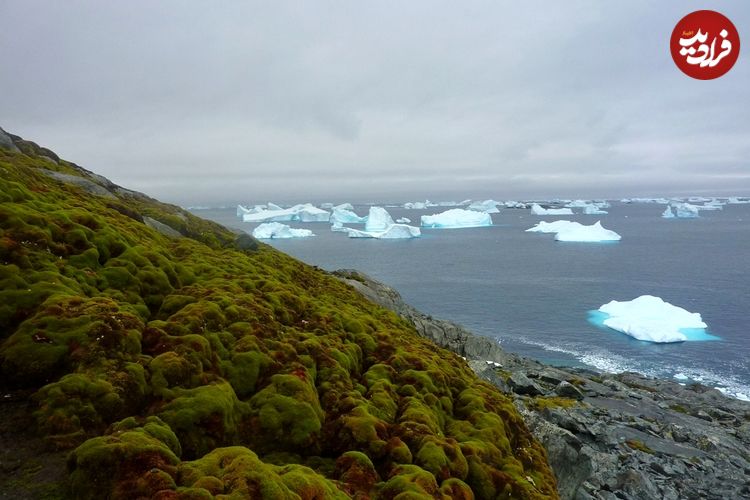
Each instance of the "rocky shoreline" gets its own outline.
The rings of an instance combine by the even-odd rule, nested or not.
[[[561,498],[581,500],[596,499],[731,499],[750,498],[750,403],[727,397],[717,390],[700,384],[683,385],[630,372],[613,374],[573,368],[557,368],[504,351],[498,343],[473,333],[452,322],[433,318],[406,304],[396,290],[355,270],[340,270],[333,273],[371,300],[395,312],[413,324],[421,335],[465,358],[474,371],[512,397],[528,426],[547,450],[549,462],[556,475]]]

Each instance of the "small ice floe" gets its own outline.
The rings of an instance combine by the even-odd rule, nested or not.
[[[572,209],[568,208],[560,208],[556,209],[550,208],[546,209],[542,207],[539,204],[535,203],[531,207],[531,214],[543,216],[548,215],[573,215]]]

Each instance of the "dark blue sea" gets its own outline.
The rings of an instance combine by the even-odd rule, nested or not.
[[[737,397],[750,395],[750,205],[726,205],[722,211],[702,211],[699,219],[662,219],[663,205],[613,203],[608,215],[534,216],[524,209],[507,209],[492,215],[493,227],[463,229],[423,229],[421,238],[406,240],[349,239],[344,233],[331,233],[329,223],[288,223],[292,226],[313,229],[315,238],[266,241],[283,252],[328,270],[356,268],[398,289],[407,302],[431,315],[457,322],[478,333],[497,339],[505,349],[555,365],[582,366],[613,372],[629,370],[660,377],[675,377],[681,382],[700,381]],[[701,314],[715,340],[664,344],[646,343],[589,322],[589,312],[612,300],[631,300],[643,294],[655,295],[675,305]],[[601,219],[603,226],[619,233],[623,240],[615,243],[560,243],[551,235],[524,232],[540,220],[550,221],[562,219],[591,224]],[[197,215],[249,232],[258,224],[241,223],[233,208],[194,210]],[[393,218],[408,217],[418,226],[420,215],[438,213],[446,209],[409,210],[387,207]],[[358,214],[366,215],[368,206],[354,206]]]

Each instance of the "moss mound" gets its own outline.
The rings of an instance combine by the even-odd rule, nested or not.
[[[70,163],[27,146],[19,152],[0,150],[0,375],[10,387],[31,390],[36,407],[31,418],[53,446],[73,449],[69,458],[70,495],[79,498],[334,498],[556,498],[555,482],[542,448],[532,437],[510,401],[490,385],[478,380],[462,359],[426,341],[399,317],[369,302],[333,277],[258,243],[171,206],[121,188]],[[144,224],[144,217],[166,224],[184,237],[166,236]],[[65,175],[86,180],[72,184]]]

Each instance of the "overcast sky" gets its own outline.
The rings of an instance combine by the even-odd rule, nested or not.
[[[750,195],[750,1],[725,1],[715,6],[733,21],[745,46],[733,70],[715,81],[697,81],[680,73],[669,54],[669,38],[677,20],[707,3],[686,1],[572,1],[480,2],[394,1],[136,2],[0,0],[0,125],[121,184],[182,205],[264,201],[394,201],[408,199],[578,197],[708,193]]]

